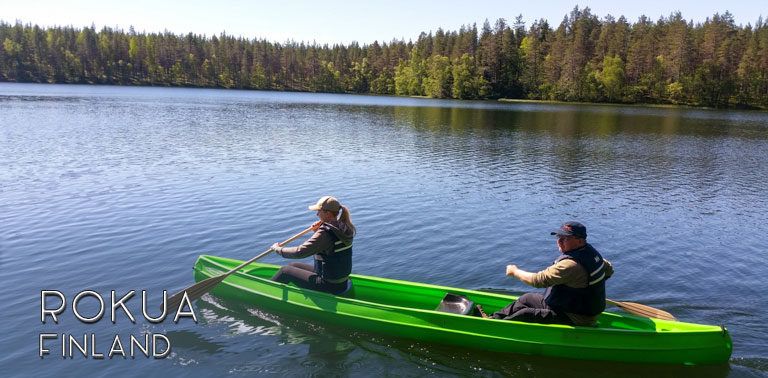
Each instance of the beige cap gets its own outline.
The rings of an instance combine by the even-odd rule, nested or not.
[[[339,212],[341,206],[338,200],[331,196],[323,196],[318,200],[316,204],[309,206],[309,210],[317,211],[318,210],[322,210],[334,212]]]

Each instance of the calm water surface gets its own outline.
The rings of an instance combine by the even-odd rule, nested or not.
[[[234,376],[259,374],[355,376],[370,375],[419,376],[426,374],[457,376],[768,376],[768,309],[766,244],[768,228],[768,113],[754,112],[609,106],[467,102],[364,96],[186,89],[0,84],[0,246],[3,370],[14,375],[166,375]],[[437,346],[340,329],[208,296],[194,304],[200,323],[188,320],[150,324],[141,317],[141,297],[133,297],[129,306],[138,318],[135,325],[120,313],[115,325],[106,318],[90,326],[76,320],[69,307],[58,324],[40,322],[40,289],[60,290],[70,299],[87,288],[103,294],[145,290],[155,298],[193,283],[191,267],[200,253],[247,259],[309,225],[315,218],[305,207],[324,194],[333,194],[350,206],[358,231],[354,261],[356,273],[468,288],[502,289],[518,294],[532,289],[503,275],[509,262],[536,272],[558,256],[549,232],[565,220],[577,219],[589,226],[590,240],[616,266],[616,275],[608,283],[608,296],[663,308],[684,321],[727,325],[734,340],[734,354],[728,365],[687,368],[586,362],[506,354],[501,355]],[[108,351],[113,336],[160,332],[170,338],[174,351],[168,359],[62,359],[54,342],[52,357],[38,358],[38,335],[43,332],[97,335],[100,352]],[[266,262],[283,263],[272,255]]]

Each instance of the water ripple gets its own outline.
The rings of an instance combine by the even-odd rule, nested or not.
[[[764,374],[768,335],[764,329],[766,298],[760,291],[765,275],[763,234],[755,230],[768,223],[768,129],[768,116],[760,112],[446,101],[381,97],[178,89],[71,86],[17,86],[0,83],[0,166],[0,276],[15,287],[3,294],[7,341],[24,346],[36,336],[28,330],[37,324],[34,310],[42,288],[77,292],[84,289],[174,291],[192,283],[191,267],[199,254],[208,253],[246,259],[299,231],[317,219],[306,207],[322,195],[333,194],[350,206],[359,234],[355,242],[355,271],[364,274],[461,287],[492,287],[520,293],[531,289],[504,276],[504,265],[513,263],[533,272],[547,266],[558,255],[549,231],[567,219],[579,219],[589,226],[591,243],[617,266],[608,286],[609,296],[667,309],[687,321],[727,325],[734,338],[734,375]],[[570,374],[547,359],[485,355],[339,331],[207,297],[196,305],[203,319],[197,326],[166,326],[180,341],[171,363],[135,362],[136,371],[245,375],[253,372],[292,375],[554,375]],[[14,352],[2,357],[27,375],[43,366],[29,361],[27,352]],[[94,372],[93,367],[73,362],[79,372]],[[595,371],[595,365],[577,365],[577,372]],[[724,305],[723,298],[741,298],[743,303]],[[87,332],[88,327],[74,325],[69,332]],[[268,256],[265,262],[284,263],[278,256]],[[99,374],[108,374],[122,365],[111,365]],[[704,375],[721,374],[713,368]],[[322,348],[331,339],[332,350]]]

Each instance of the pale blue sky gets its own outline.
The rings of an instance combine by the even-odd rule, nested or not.
[[[352,40],[368,45],[375,40],[387,42],[396,39],[415,40],[421,31],[429,32],[441,27],[445,30],[458,30],[462,24],[476,23],[480,27],[486,18],[492,23],[500,17],[511,23],[518,14],[522,14],[528,27],[535,19],[544,18],[555,28],[576,4],[581,8],[588,6],[600,18],[608,14],[617,17],[623,15],[633,24],[643,13],[654,21],[679,9],[685,19],[702,22],[715,13],[732,12],[737,24],[755,24],[759,16],[768,17],[768,7],[766,1],[709,1],[645,0],[639,1],[595,0],[587,1],[567,0],[505,1],[465,0],[419,1],[415,0],[357,1],[316,0],[312,1],[178,0],[124,0],[120,1],[94,0],[0,0],[0,20],[13,23],[17,20],[42,26],[69,25],[80,27],[89,25],[119,27],[125,30],[132,25],[139,32],[161,32],[166,29],[177,34],[196,33],[210,36],[225,31],[231,35],[282,42],[287,40],[349,44]]]

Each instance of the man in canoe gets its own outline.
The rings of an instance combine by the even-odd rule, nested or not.
[[[280,268],[271,280],[283,283],[293,283],[300,287],[315,290],[338,294],[342,293],[347,290],[348,278],[352,268],[352,243],[356,230],[352,223],[348,207],[342,205],[335,197],[325,196],[319,199],[316,204],[309,206],[309,210],[316,211],[320,220],[313,225],[314,233],[311,238],[298,247],[281,247],[278,242],[272,245],[271,249],[284,258],[293,259],[300,259],[314,255],[314,265],[294,262]]]
[[[594,325],[598,316],[605,308],[605,282],[613,273],[612,265],[606,260],[586,241],[587,235],[586,227],[582,223],[570,221],[565,223],[557,230],[550,233],[557,237],[557,245],[561,254],[550,267],[536,273],[527,272],[514,265],[507,265],[506,274],[534,287],[547,289],[544,295],[537,293],[527,293],[521,296],[514,302],[492,315],[491,318],[550,324],[554,323],[561,324],[589,326]]]

